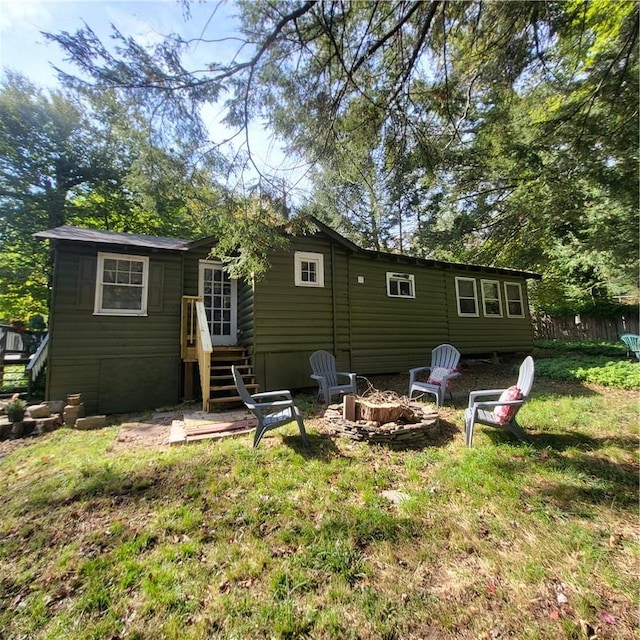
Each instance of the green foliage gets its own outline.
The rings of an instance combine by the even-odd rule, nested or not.
[[[562,356],[558,357],[539,359],[536,363],[536,374],[542,377],[557,380],[576,380],[621,389],[640,390],[640,363],[633,361],[612,361],[605,356]]]
[[[5,406],[5,410],[9,413],[17,412],[25,410],[27,405],[26,401],[22,399],[16,394],[9,400]]]
[[[624,359],[627,352],[626,346],[621,342],[574,340],[536,340],[535,346],[540,356],[536,361],[536,375],[553,380],[569,380],[582,381],[609,387],[632,390],[640,389],[640,363]]]
[[[211,153],[205,159],[192,157],[193,148],[176,146],[164,148],[155,143],[150,124],[132,102],[118,100],[114,92],[102,91],[98,99],[71,91],[41,91],[22,76],[7,73],[0,87],[0,235],[4,242],[0,260],[0,317],[27,317],[35,312],[47,313],[51,268],[51,259],[47,246],[33,237],[33,233],[65,224],[116,231],[186,238],[209,234],[221,197],[213,175],[222,165],[218,154]]]
[[[551,340],[541,339],[534,342],[534,347],[550,352],[545,356],[561,353],[576,353],[594,356],[599,355],[613,357],[625,357],[627,349],[625,345],[620,341],[613,342],[607,341],[571,340]]]
[[[149,49],[115,30],[116,52],[104,46],[90,28],[48,37],[62,46],[100,93],[110,87],[138,102],[147,113],[165,114],[152,129],[157,137],[164,129],[177,140],[198,146],[204,136],[199,107],[229,90],[227,123],[246,128],[253,116],[267,121],[285,141],[291,154],[302,156],[313,168],[314,193],[308,208],[358,243],[368,247],[411,251],[421,256],[541,271],[544,280],[531,291],[536,307],[551,312],[562,306],[637,292],[639,214],[637,181],[638,97],[638,3],[629,1],[573,0],[569,2],[503,1],[366,3],[332,0],[320,3],[258,2],[243,0],[238,5],[245,40],[229,63],[212,60],[204,72],[188,70],[188,43],[173,35]],[[239,267],[252,261],[236,255],[230,263]],[[240,246],[232,233],[227,242],[230,251]],[[249,253],[262,254],[253,239]],[[87,83],[66,77],[75,87]],[[195,40],[193,46],[205,47],[207,41]],[[247,43],[254,55],[246,60]]]

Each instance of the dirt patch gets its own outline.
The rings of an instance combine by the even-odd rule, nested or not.
[[[20,448],[30,446],[36,442],[36,435],[18,439],[11,439],[0,441],[0,460],[14,451]]]
[[[121,423],[119,432],[114,441],[111,449],[125,448],[129,450],[133,448],[169,448],[169,436],[171,425],[174,420],[181,420],[183,416],[183,411],[171,411],[167,412],[156,413],[148,417],[132,417]]]

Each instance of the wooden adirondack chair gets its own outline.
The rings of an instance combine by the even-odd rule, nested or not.
[[[516,385],[507,389],[479,390],[470,393],[468,407],[465,413],[465,437],[467,446],[472,447],[474,424],[479,423],[508,430],[521,440],[525,440],[525,433],[516,421],[516,416],[519,410],[528,398],[534,381],[534,362],[532,357],[528,356],[521,364]],[[479,398],[489,398],[494,396],[494,400],[479,401]]]
[[[410,376],[409,389],[409,398],[410,400],[414,392],[431,394],[435,395],[437,407],[443,405],[446,391],[449,385],[449,381],[460,376],[460,373],[456,371],[461,354],[456,348],[448,344],[442,344],[432,350],[431,361],[431,365],[427,367],[422,367],[414,368],[409,371]],[[427,382],[416,381],[417,373],[429,371],[429,378]],[[452,398],[450,389],[449,393]]]
[[[629,354],[634,354],[636,358],[640,361],[640,335],[632,334],[624,334],[619,337],[625,344],[627,348]]]
[[[294,404],[290,391],[284,390],[258,393],[253,395],[249,393],[245,385],[241,374],[236,367],[232,366],[232,373],[238,392],[244,403],[256,418],[258,423],[254,438],[253,447],[256,448],[266,432],[294,421],[297,421],[303,442],[308,446],[308,441],[302,417],[298,409]]]
[[[323,396],[325,404],[329,404],[333,395],[340,394],[357,394],[356,374],[352,373],[336,371],[336,360],[334,355],[324,350],[318,350],[311,355],[309,360],[313,373],[310,377],[318,383],[318,396]],[[341,384],[339,378],[349,380]]]

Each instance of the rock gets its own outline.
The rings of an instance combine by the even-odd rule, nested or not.
[[[50,408],[45,404],[40,404],[38,405],[34,405],[27,407],[26,411],[26,415],[34,419],[50,417],[51,413]]]
[[[107,423],[105,415],[100,415],[98,416],[94,416],[79,418],[75,421],[75,428],[81,430],[86,430],[98,428],[106,426]]]
[[[393,490],[385,490],[381,492],[381,495],[394,504],[400,504],[404,502],[411,497],[407,494],[399,491]]]
[[[61,400],[48,400],[41,403],[48,406],[51,414],[58,413],[62,413],[65,405],[65,402]]]
[[[80,405],[67,405],[64,407],[63,416],[64,422],[67,427],[73,427],[78,419],[84,416],[84,407],[81,403]]]
[[[63,423],[62,418],[59,413],[54,416],[36,420],[36,427],[38,435],[50,432],[60,427]]]

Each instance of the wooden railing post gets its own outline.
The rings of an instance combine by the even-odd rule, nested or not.
[[[212,346],[205,308],[201,298],[196,296],[183,296],[182,301],[181,326],[181,356],[183,361],[188,364],[198,362],[204,411],[209,411],[211,382],[210,378]],[[185,396],[189,393],[189,385],[193,386],[193,372],[187,368],[185,376]]]

